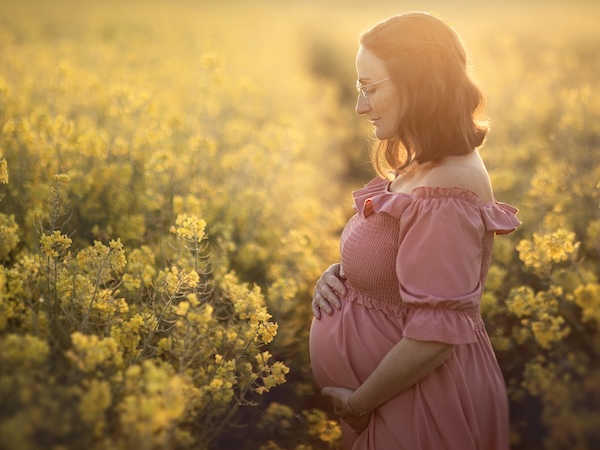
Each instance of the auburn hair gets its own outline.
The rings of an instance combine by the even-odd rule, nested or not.
[[[470,74],[465,49],[459,35],[442,20],[427,13],[416,12],[394,16],[379,23],[362,34],[358,40],[361,45],[383,61],[399,93],[402,104],[401,112],[396,124],[394,136],[381,141],[373,148],[372,161],[378,174],[387,177],[390,172],[399,173],[414,161],[421,163],[439,160],[447,156],[467,154],[484,143],[489,129],[489,124],[483,112],[485,101],[481,91]]]

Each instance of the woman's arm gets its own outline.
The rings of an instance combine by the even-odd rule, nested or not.
[[[419,341],[407,338],[403,338],[390,350],[367,380],[352,394],[350,402],[355,411],[362,413],[367,413],[381,405],[427,376],[444,363],[453,351],[453,345],[439,342],[427,341]]]
[[[453,345],[439,342],[427,341],[419,341],[403,337],[387,354],[366,381],[354,392],[344,388],[326,387],[321,392],[334,404],[337,413],[349,423],[356,422],[363,423],[357,419],[378,407],[427,376],[442,364],[449,357],[453,350]]]

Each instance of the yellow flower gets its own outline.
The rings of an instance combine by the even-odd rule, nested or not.
[[[563,296],[563,289],[558,286],[551,286],[548,290],[535,293],[529,286],[521,286],[512,290],[507,301],[507,306],[512,313],[521,319],[522,328],[518,330],[515,338],[520,344],[532,335],[541,347],[547,349],[551,347],[554,343],[559,342],[571,332],[571,328],[566,323],[560,312],[559,306]]]
[[[111,406],[112,397],[110,385],[107,381],[92,379],[87,390],[83,392],[78,409],[81,419],[87,424],[92,426],[94,437],[101,437],[104,432],[106,427],[105,414],[106,410]]]
[[[68,236],[63,235],[61,231],[56,230],[50,235],[43,234],[40,238],[40,243],[42,251],[46,255],[51,258],[57,258],[62,256],[70,248],[72,241]]]
[[[0,213],[0,261],[3,261],[8,258],[10,254],[17,246],[20,241],[19,232],[18,234],[19,228],[13,215],[7,215]]]
[[[315,409],[308,411],[304,411],[304,415],[309,425],[308,431],[310,435],[317,437],[322,441],[328,443],[332,443],[341,441],[341,429],[338,422],[333,420],[328,419],[327,415],[323,411]]]
[[[268,361],[271,357],[272,355],[267,351],[266,351],[256,355],[255,358],[261,369],[261,370],[266,366]]]
[[[20,372],[25,373],[43,365],[50,353],[50,349],[47,343],[34,336],[26,335],[9,334],[0,338],[0,363],[3,368],[7,369],[17,370]]]
[[[554,342],[559,342],[571,332],[570,327],[566,326],[563,317],[558,316],[554,316],[544,313],[539,320],[532,323],[532,330],[535,338],[541,348],[549,349]]]
[[[0,184],[8,184],[9,182],[9,178],[7,161],[5,159],[1,159],[3,160],[0,160]]]
[[[510,311],[518,317],[530,316],[532,313],[532,307],[535,295],[533,289],[528,286],[521,286],[512,290],[507,305]]]
[[[113,367],[120,367],[122,363],[122,354],[119,349],[116,340],[111,337],[105,338],[100,338],[95,335],[84,335],[78,332],[71,333],[71,337],[73,345],[71,350],[67,351],[67,356],[75,365],[79,370],[85,373],[92,373],[104,368]]]
[[[180,238],[188,241],[197,242],[201,241],[205,236],[206,221],[205,221],[194,216],[190,216],[186,214],[179,214],[176,219],[176,226],[171,227],[170,231],[176,234]]]
[[[597,325],[600,325],[600,284],[596,283],[589,283],[579,286],[574,292],[574,301],[582,310],[582,320],[585,322],[595,321]]]
[[[553,264],[557,264],[562,262],[571,260],[575,257],[581,243],[575,241],[575,233],[569,231],[563,228],[561,228],[554,232],[542,235],[533,232],[532,240],[526,239],[521,240],[517,247],[519,255],[525,266],[530,268],[540,275],[545,275],[549,274],[552,268]]]
[[[65,174],[55,174],[54,177],[53,176],[55,182],[60,185],[69,183],[70,181],[71,180],[69,175]]]
[[[151,361],[145,361],[142,365],[131,366],[126,372],[125,395],[122,402],[118,405],[120,424],[123,428],[123,433],[134,442],[153,442],[155,446],[165,448],[169,447],[170,432],[182,421],[188,405],[187,394],[189,386],[185,380],[172,372],[167,366],[158,365]]]
[[[186,301],[181,301],[177,306],[175,312],[178,316],[186,316],[188,312],[190,305],[190,303]]]

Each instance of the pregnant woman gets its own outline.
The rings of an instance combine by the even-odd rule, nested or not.
[[[314,316],[310,334],[310,357],[315,380],[340,417],[345,449],[364,450],[504,450],[509,448],[508,402],[505,384],[479,311],[482,292],[490,262],[494,236],[511,232],[520,224],[514,207],[495,201],[488,173],[477,150],[484,142],[489,128],[483,115],[483,96],[469,75],[465,51],[458,34],[443,21],[427,13],[411,13],[391,17],[362,34],[356,60],[358,98],[355,112],[368,117],[373,124],[378,143],[373,153],[373,164],[379,176],[353,193],[355,213],[341,234],[341,262],[326,270],[316,284],[312,304]]]

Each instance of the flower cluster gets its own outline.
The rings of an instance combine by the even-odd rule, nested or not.
[[[18,226],[13,215],[8,215],[0,213],[0,261],[3,261],[7,259],[12,251],[16,248],[20,240],[18,232]]]
[[[49,235],[45,235],[45,234],[40,237],[40,246],[43,253],[49,258],[58,258],[65,255],[67,251],[70,247],[73,241],[67,236],[63,235],[61,231],[55,230]]]
[[[509,310],[516,316],[521,319],[520,322],[523,327],[519,335],[521,340],[531,332],[535,338],[539,346],[544,349],[548,349],[553,344],[561,341],[571,332],[570,327],[566,325],[564,317],[560,313],[560,304],[563,300],[563,289],[555,286],[547,291],[541,291],[535,294],[532,289],[526,286],[522,286],[513,290],[507,303]]]
[[[262,294],[258,286],[255,286],[251,289],[244,285],[239,283],[235,275],[230,273],[225,276],[221,286],[224,296],[231,301],[236,315],[242,320],[247,321],[250,327],[255,342],[260,342],[264,344],[269,344],[273,339],[277,333],[277,324],[269,321],[272,316],[267,311]]]
[[[536,272],[541,274],[548,273],[552,270],[552,265],[567,261],[572,261],[576,256],[580,243],[575,241],[575,233],[562,228],[553,232],[542,235],[533,232],[531,240],[524,239],[518,244],[517,249],[524,264]]]
[[[1,159],[0,162],[0,184],[8,184],[9,180],[8,165],[6,159]]]
[[[196,243],[201,241],[204,239],[205,235],[206,222],[205,221],[194,216],[190,216],[183,214],[179,214],[176,219],[176,226],[171,227],[171,232],[175,233],[179,238]]]

